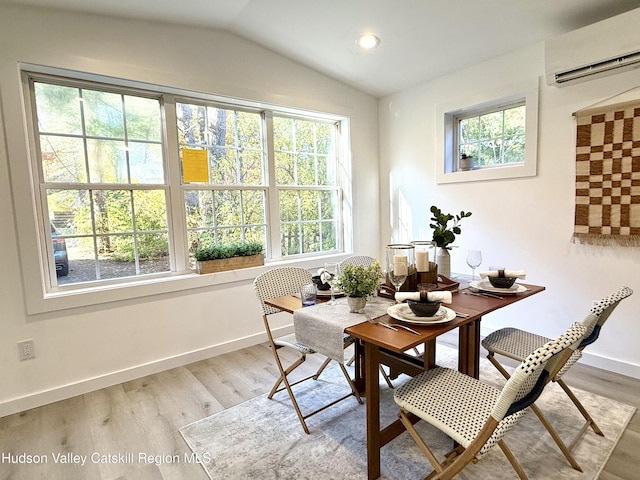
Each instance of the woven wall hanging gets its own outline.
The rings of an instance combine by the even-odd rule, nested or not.
[[[585,109],[575,113],[577,124],[576,157],[576,197],[574,231],[574,241],[587,244],[636,246],[640,244],[640,100]]]

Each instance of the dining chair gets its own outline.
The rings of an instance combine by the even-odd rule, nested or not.
[[[264,324],[268,338],[280,375],[267,397],[271,400],[275,394],[286,389],[305,433],[310,433],[305,420],[315,414],[337,403],[354,395],[359,404],[363,403],[358,392],[343,363],[337,361],[350,388],[351,392],[327,404],[308,413],[303,414],[291,387],[311,379],[317,380],[324,369],[332,361],[328,357],[314,374],[292,382],[288,378],[291,373],[306,361],[306,356],[317,352],[298,342],[294,334],[275,337],[270,325],[269,316],[282,311],[265,303],[267,299],[286,295],[299,294],[301,286],[312,283],[312,275],[308,270],[298,267],[279,267],[267,271],[257,276],[253,283],[254,290],[262,308]],[[288,348],[297,352],[298,358],[292,363],[285,367],[278,351],[281,348]],[[352,337],[345,335],[344,348],[350,346],[354,341]]]
[[[375,259],[374,257],[363,255],[354,255],[349,257],[348,257],[341,262],[339,266],[340,272],[346,264],[368,267],[372,265]],[[379,367],[380,372],[389,388],[394,388],[393,384],[389,376],[384,369],[381,364]],[[355,359],[355,354],[348,360],[347,365],[352,365]]]
[[[504,440],[504,436],[517,422],[543,391],[548,376],[553,376],[582,340],[587,330],[584,324],[577,322],[561,335],[530,353],[515,370],[502,389],[486,384],[479,380],[449,368],[437,367],[421,373],[397,389],[393,398],[400,408],[400,420],[431,464],[434,470],[426,479],[452,479],[471,462],[475,463],[497,444],[521,479],[528,479],[526,474]],[[412,424],[423,420],[452,438],[457,445],[439,461]]]
[[[634,292],[628,287],[622,287],[615,292],[599,301],[591,309],[583,322],[587,327],[587,333],[573,355],[569,357],[557,374],[549,378],[548,382],[554,381],[562,388],[572,401],[585,419],[585,423],[568,445],[561,438],[555,429],[536,405],[532,405],[531,408],[550,434],[565,457],[576,470],[583,471],[571,452],[590,427],[598,435],[605,436],[586,409],[562,378],[568,369],[580,360],[583,350],[597,340],[603,325],[622,300],[630,296]],[[496,354],[521,362],[528,352],[550,340],[546,337],[516,328],[508,327],[495,331],[482,340],[482,345],[488,352],[487,357],[505,378],[509,379],[509,373],[496,358]]]

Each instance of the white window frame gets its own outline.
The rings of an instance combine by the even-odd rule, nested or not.
[[[21,247],[24,288],[28,314],[36,314],[179,291],[206,286],[253,279],[260,271],[277,265],[292,264],[306,268],[314,268],[326,261],[335,261],[347,257],[343,246],[352,244],[352,238],[344,238],[345,232],[352,232],[352,227],[345,224],[345,218],[351,219],[350,204],[344,191],[350,192],[350,186],[344,184],[345,177],[339,174],[338,182],[341,193],[338,237],[340,246],[338,251],[302,254],[289,257],[265,259],[265,266],[241,270],[200,275],[189,268],[187,240],[184,206],[184,186],[181,181],[176,130],[175,102],[189,100],[212,102],[230,107],[264,111],[332,122],[340,123],[337,158],[337,171],[350,170],[348,151],[348,118],[341,115],[319,113],[293,108],[229,98],[211,94],[203,94],[127,80],[53,68],[23,64],[21,88],[23,96],[26,134],[29,142],[30,181],[36,196],[40,186],[37,140],[33,127],[33,114],[29,88],[29,75],[44,81],[49,76],[61,76],[80,83],[97,83],[99,87],[113,86],[120,90],[144,91],[159,94],[164,100],[164,123],[166,143],[166,175],[169,179],[168,210],[172,271],[162,274],[155,274],[51,287],[49,261],[50,252],[47,246],[51,236],[43,225],[48,225],[47,211],[38,197],[32,199],[33,210],[22,215],[31,219],[18,232],[21,239],[26,236],[32,238]],[[267,221],[271,230],[275,227],[279,238],[279,217],[267,210]],[[266,185],[268,198],[277,197],[276,185],[270,181]],[[267,171],[272,169],[271,160],[267,159]]]
[[[438,184],[444,184],[536,176],[537,172],[538,107],[539,87],[539,81],[537,80],[467,96],[445,104],[438,105],[436,109],[436,167],[435,176]],[[458,164],[457,151],[457,130],[456,119],[469,114],[479,115],[523,101],[526,108],[525,133],[525,157],[523,162],[514,163],[464,171],[456,170]]]

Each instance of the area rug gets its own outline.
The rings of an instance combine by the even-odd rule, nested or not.
[[[263,395],[181,428],[180,432],[191,449],[199,456],[203,467],[211,479],[318,479],[339,480],[366,479],[365,407],[351,398],[307,419],[310,435],[304,433],[285,392],[281,392],[271,401]],[[591,480],[597,478],[636,408],[600,396],[573,389],[606,435],[602,438],[589,431],[573,452],[585,473],[572,469],[532,411],[527,413],[505,439],[531,479]],[[403,480],[422,478],[431,471],[429,463],[406,432],[381,449],[381,478]],[[561,389],[556,384],[550,384],[537,403],[563,439],[570,439],[582,424],[582,417]],[[305,382],[295,387],[303,412],[337,397],[348,387],[336,366],[325,371],[318,382]],[[456,479],[512,479],[517,477],[500,449],[495,448],[477,464],[468,466]],[[451,440],[436,429],[419,421],[418,429],[439,457],[451,448]],[[394,392],[381,382],[381,421],[384,425],[396,420],[398,409],[392,398]],[[487,360],[481,359],[481,379],[500,386],[505,382]],[[437,359],[440,365],[455,368],[457,351],[439,345]],[[393,382],[397,386],[408,379],[401,377]]]

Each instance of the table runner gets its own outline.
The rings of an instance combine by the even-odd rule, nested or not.
[[[577,128],[576,153],[576,196],[574,234],[574,239],[582,243],[601,245],[640,245],[640,100],[586,109],[576,112]]]
[[[388,307],[395,302],[378,297],[374,300],[368,300],[364,314],[350,313],[346,298],[337,299],[338,305],[331,305],[324,303],[296,310],[293,315],[296,339],[301,343],[326,356],[339,362],[344,362],[344,352],[343,341],[345,328],[365,321],[369,318],[376,318],[386,313]]]

